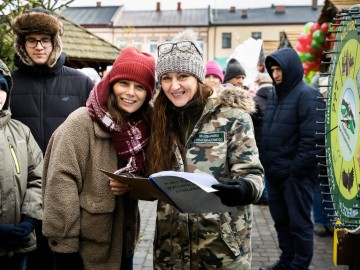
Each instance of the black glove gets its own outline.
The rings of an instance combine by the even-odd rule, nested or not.
[[[17,227],[24,229],[26,234],[28,235],[29,234],[33,231],[34,227],[34,222],[33,222],[30,220],[26,220],[17,225]]]
[[[1,242],[10,240],[11,239],[19,239],[24,236],[25,232],[24,229],[11,225],[7,224],[0,224],[0,240]]]
[[[226,182],[221,183],[212,185],[212,188],[219,190],[214,194],[221,198],[220,199],[223,204],[231,207],[241,205],[245,205],[253,203],[254,200],[253,195],[253,189],[251,184],[247,180],[243,179],[238,179],[236,180],[230,180]]]
[[[83,268],[83,262],[81,256],[79,252],[75,252],[77,253],[54,253],[55,270],[82,270]]]
[[[20,238],[18,243],[17,244],[18,246],[25,247],[28,243],[30,240],[30,234],[34,229],[36,222],[36,220],[30,218],[26,218],[26,219],[17,225],[16,227],[20,228],[24,230],[24,233],[22,237]]]

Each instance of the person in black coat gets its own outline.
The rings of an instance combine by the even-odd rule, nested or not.
[[[50,138],[57,127],[66,119],[69,114],[78,108],[86,105],[86,101],[93,86],[91,79],[81,72],[77,70],[64,66],[66,56],[63,52],[61,36],[64,30],[61,21],[47,10],[35,8],[27,10],[22,14],[15,18],[13,29],[15,36],[15,54],[14,62],[17,69],[12,71],[13,85],[11,103],[12,117],[28,126],[41,149],[44,154]],[[38,249],[29,255],[28,264],[28,269],[45,270],[52,269],[53,265],[52,254],[46,239],[42,236],[42,221],[36,228]]]
[[[253,121],[256,141],[259,151],[261,150],[261,135],[263,123],[263,119],[266,108],[268,96],[274,91],[274,88],[272,80],[270,76],[267,72],[259,73],[255,79],[255,83],[257,83],[259,87],[254,98],[255,103],[256,107],[256,112],[252,113],[251,116]],[[258,201],[253,204],[256,204],[264,205],[268,204],[268,194],[266,186],[266,180],[264,176],[264,183],[265,187],[261,197]]]
[[[12,75],[14,83],[11,104],[13,118],[18,120],[27,125],[33,134],[43,153],[45,153],[48,142],[52,134],[59,125],[66,119],[69,114],[78,108],[85,105],[90,92],[94,85],[90,78],[78,70],[64,66],[66,58],[63,48],[61,37],[63,33],[63,25],[59,19],[46,10],[38,8],[34,8],[26,11],[15,19],[13,30],[15,34],[15,53],[14,62],[17,69],[12,71]]]
[[[266,58],[265,65],[275,85],[275,91],[268,97],[267,108],[263,120],[262,137],[261,141],[260,158],[265,170],[268,191],[270,212],[275,224],[281,254],[279,260],[272,266],[259,268],[263,270],[308,269],[313,255],[313,226],[311,214],[314,190],[319,170],[318,165],[318,156],[322,154],[323,149],[317,146],[324,144],[324,123],[324,112],[317,109],[324,109],[325,105],[318,90],[306,84],[303,80],[304,73],[300,59],[295,50],[291,48],[284,48],[276,51]]]
[[[252,114],[252,118],[254,126],[255,134],[255,136],[258,148],[260,148],[261,142],[261,135],[262,129],[263,123],[262,125],[264,114],[265,114],[268,96],[274,91],[274,88],[272,80],[269,74],[267,73],[259,73],[256,78],[255,81],[259,86],[255,96],[254,95],[254,99],[256,106],[256,112]]]

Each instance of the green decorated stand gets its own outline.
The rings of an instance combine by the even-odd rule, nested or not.
[[[333,49],[328,53],[331,58],[328,73],[321,74],[321,76],[329,76],[326,109],[326,141],[325,139],[327,169],[331,194],[335,212],[333,219],[335,224],[334,247],[334,264],[349,265],[350,269],[360,269],[360,152],[360,116],[359,112],[360,96],[360,4],[349,9],[339,11],[333,20],[333,28],[329,31],[335,34],[335,38],[328,41],[333,43]]]

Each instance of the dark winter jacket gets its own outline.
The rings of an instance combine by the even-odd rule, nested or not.
[[[324,133],[324,124],[319,122],[324,122],[325,112],[317,109],[324,109],[324,103],[319,92],[314,88],[307,85],[303,80],[304,73],[301,62],[295,50],[287,48],[278,50],[266,58],[265,62],[267,70],[271,71],[271,66],[275,65],[281,67],[283,75],[282,83],[275,86],[275,92],[269,96],[266,111],[263,120],[262,136],[260,156],[264,167],[266,176],[275,179],[282,179],[291,176],[297,178],[301,178],[304,176],[314,177],[318,172],[317,163],[317,155],[321,155],[323,149],[316,146],[324,144],[324,136],[316,133]]]
[[[262,132],[261,134],[263,123],[263,119],[266,108],[267,102],[268,97],[271,92],[275,90],[273,85],[269,83],[261,84],[254,98],[256,108],[256,112],[252,113],[251,116],[253,121],[254,127],[255,137],[256,141],[259,151],[261,150],[261,138]]]
[[[93,86],[92,80],[79,71],[68,67],[64,66],[66,55],[63,53],[58,60],[55,66],[50,68],[45,65],[43,66],[36,65],[32,66],[25,65],[16,54],[14,61],[18,69],[12,72],[12,76],[14,82],[11,101],[12,117],[20,121],[29,127],[44,154],[48,143],[52,134],[55,130],[67,117],[72,112],[81,106],[85,106],[87,98]]]

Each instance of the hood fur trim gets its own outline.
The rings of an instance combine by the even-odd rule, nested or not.
[[[255,112],[256,108],[255,107],[255,103],[252,96],[249,91],[243,89],[239,87],[235,87],[227,86],[221,91],[219,98],[218,96],[217,104],[218,103],[235,108],[240,108],[249,113],[251,113]]]
[[[24,13],[16,18],[13,24],[13,30],[16,36],[15,41],[14,47],[16,52],[20,58],[25,64],[30,66],[34,66],[35,64],[31,59],[26,52],[25,45],[25,39],[26,35],[33,33],[38,33],[51,35],[53,40],[53,49],[47,62],[46,65],[51,68],[55,65],[62,52],[63,48],[61,37],[63,33],[63,26],[60,20],[54,16],[50,14],[44,13],[38,11],[36,12]]]
[[[8,109],[9,107],[11,92],[13,85],[13,81],[11,75],[11,73],[5,63],[1,60],[0,61],[0,72],[5,78],[7,82],[8,86],[8,88],[7,97],[3,107],[3,110]]]

